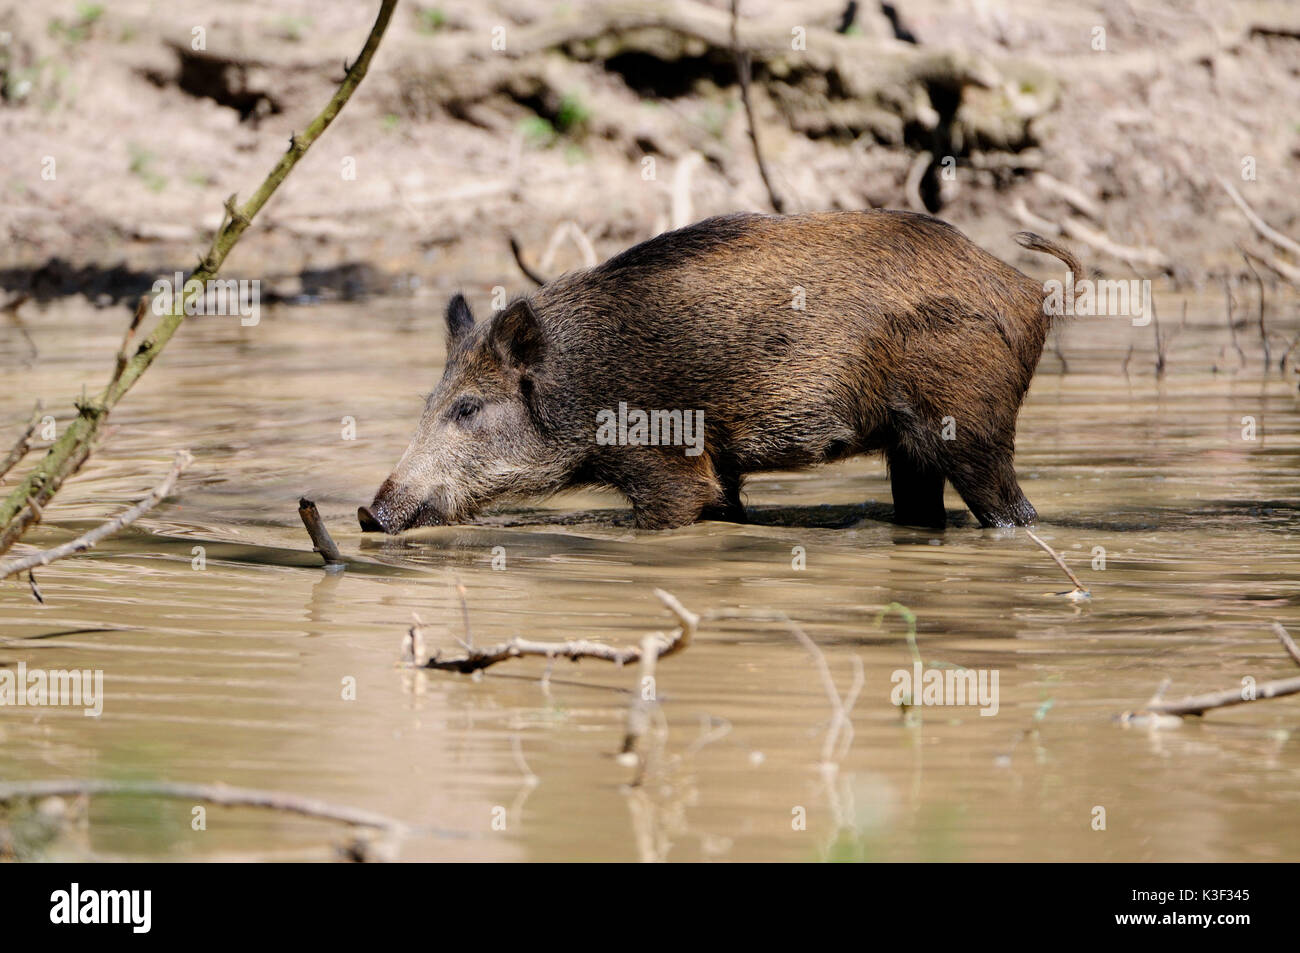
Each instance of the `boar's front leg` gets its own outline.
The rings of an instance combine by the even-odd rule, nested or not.
[[[642,450],[625,462],[614,482],[632,504],[636,526],[642,529],[671,529],[688,525],[702,518],[707,511],[730,509],[726,493],[709,457],[705,455],[692,458],[681,455],[680,451],[664,453],[646,452]],[[737,504],[739,487],[737,482]]]
[[[894,505],[895,522],[902,525],[941,529],[946,527],[946,513],[943,500],[945,477],[941,469],[921,464],[911,454],[899,448],[887,452],[888,468]]]
[[[989,450],[983,455],[969,454],[955,461],[947,476],[963,500],[984,527],[1006,527],[1016,525],[1029,525],[1037,521],[1037,513],[1018,485],[1010,451]]]

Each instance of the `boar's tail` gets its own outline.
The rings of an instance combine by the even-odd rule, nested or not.
[[[1049,254],[1063,261],[1073,274],[1076,282],[1086,279],[1087,275],[1086,270],[1072,252],[1061,246],[1046,239],[1039,235],[1032,232],[1024,231],[1015,234],[1014,238],[1019,245],[1028,249]]]

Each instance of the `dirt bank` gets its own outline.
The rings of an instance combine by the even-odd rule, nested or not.
[[[1259,239],[1215,177],[1229,177],[1248,203],[1284,234],[1300,235],[1300,192],[1294,187],[1300,128],[1288,105],[1300,102],[1300,8],[1284,2],[1043,2],[1039,0],[912,0],[891,21],[874,3],[858,3],[850,22],[843,3],[744,0],[738,38],[753,55],[753,101],[774,190],[790,210],[876,206],[924,207],[953,222],[999,254],[1023,263],[1008,234],[1026,225],[1057,227],[1096,265],[1127,276],[1136,269],[1197,285],[1221,272],[1247,273],[1236,243],[1300,264]],[[522,283],[506,242],[517,233],[528,257],[550,274],[583,263],[585,235],[599,257],[679,222],[739,208],[769,209],[740,106],[727,4],[661,0],[578,4],[511,1],[403,4],[366,82],[338,122],[300,165],[227,264],[228,272],[268,277],[277,294],[311,293],[301,276],[351,266],[327,291],[409,289],[423,277],[452,270],[469,284]],[[0,12],[0,188],[0,285],[18,293],[40,268],[48,287],[65,289],[94,275],[101,296],[124,286],[102,279],[102,269],[121,266],[131,288],[156,271],[192,266],[230,193],[253,188],[330,91],[364,36],[375,10],[358,3],[204,3],[124,0],[110,5],[64,2]]]

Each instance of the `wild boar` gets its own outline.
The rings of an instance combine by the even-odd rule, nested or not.
[[[948,480],[983,526],[1031,524],[1037,515],[1018,485],[1012,459],[1017,416],[1050,327],[1042,285],[984,251],[950,225],[929,216],[893,210],[789,215],[736,214],[713,218],[650,239],[589,270],[564,275],[477,324],[461,294],[447,308],[447,362],[408,448],[359,519],[364,530],[396,533],[415,526],[464,522],[493,500],[540,495],[578,486],[612,486],[630,500],[637,527],[662,530],[704,519],[743,521],[742,482],[749,473],[800,468],[870,452],[885,454],[898,523],[943,528],[943,487]],[[1085,274],[1072,253],[1032,233],[1019,233],[1021,246],[1055,255],[1081,280]],[[685,437],[688,424],[702,424],[703,433]]]

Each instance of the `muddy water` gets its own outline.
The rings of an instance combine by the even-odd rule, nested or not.
[[[140,496],[159,479],[176,447],[197,456],[176,497],[95,552],[37,573],[47,604],[37,607],[23,582],[0,586],[0,665],[104,671],[103,715],[64,709],[0,709],[0,777],[7,781],[79,777],[221,783],[287,792],[384,813],[415,827],[397,846],[403,859],[1178,859],[1300,859],[1300,700],[1282,699],[1218,712],[1172,731],[1121,727],[1114,716],[1145,701],[1166,677],[1171,697],[1296,674],[1268,628],[1278,618],[1300,635],[1300,427],[1295,374],[1263,376],[1256,344],[1243,330],[1244,368],[1213,301],[1191,309],[1162,382],[1150,370],[1150,330],[1081,319],[1061,337],[1069,373],[1047,354],[1021,418],[1018,464],[1041,529],[1095,593],[1090,603],[1066,602],[1064,575],[1023,533],[959,526],[939,534],[895,527],[879,518],[889,499],[883,466],[872,459],[751,481],[755,525],[705,524],[670,533],[635,533],[598,511],[621,505],[612,495],[564,495],[546,510],[589,513],[574,525],[491,525],[422,531],[400,541],[361,537],[353,515],[398,457],[441,358],[440,302],[421,300],[265,311],[256,328],[213,317],[192,322],[114,416],[111,437],[28,541],[50,545]],[[688,650],[662,662],[644,784],[615,758],[636,673],[597,663],[513,662],[476,678],[398,668],[399,640],[417,612],[432,644],[451,651],[465,634],[455,584],[464,585],[473,640],[588,637],[623,643],[669,624],[651,589],[663,586],[693,610],[785,611],[819,644],[840,693],[863,666],[852,740],[833,773],[818,767],[832,709],[810,656],[782,625],[733,619],[705,624]],[[80,822],[51,838],[20,808],[8,816],[23,849],[43,857],[330,857],[338,825],[251,809],[211,808],[203,831],[192,830],[191,802],[96,798]],[[38,395],[54,408],[102,375],[116,346],[121,316],[75,302],[27,316],[40,358],[24,364],[22,341],[7,333],[0,412],[12,430]],[[959,665],[998,675],[997,714],[970,707],[894,707],[891,674],[913,667],[905,622],[893,602],[916,614],[916,648],[928,669]],[[343,550],[365,562],[337,575],[320,571],[295,513],[299,495],[314,497]],[[1255,419],[1255,440],[1243,439],[1243,417]]]

